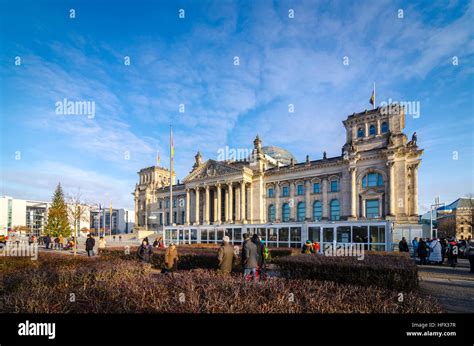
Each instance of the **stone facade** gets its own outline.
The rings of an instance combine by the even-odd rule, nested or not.
[[[356,222],[362,220],[389,220],[401,225],[418,223],[418,169],[423,151],[417,147],[415,133],[410,141],[404,133],[405,119],[403,108],[394,106],[389,113],[380,108],[350,115],[343,121],[346,131],[346,140],[342,147],[341,156],[311,160],[307,156],[304,162],[296,163],[292,155],[283,149],[272,147],[262,147],[262,140],[257,136],[254,141],[253,151],[249,158],[242,160],[217,161],[210,159],[203,162],[200,152],[196,156],[192,170],[181,183],[173,184],[173,203],[169,202],[170,170],[156,166],[143,169],[139,172],[139,182],[134,190],[136,221],[138,226],[155,228],[172,223],[178,225],[259,224],[271,222],[291,222],[345,220]],[[268,154],[279,153],[280,161]],[[289,159],[283,165],[281,157]]]

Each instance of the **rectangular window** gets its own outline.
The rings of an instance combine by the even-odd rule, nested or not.
[[[338,181],[336,180],[332,180],[334,181],[331,181],[330,187],[330,191],[333,192],[337,192],[338,190]]]
[[[320,227],[309,227],[308,230],[308,239],[313,241],[314,242],[320,242]]]
[[[320,193],[320,183],[314,183],[313,186],[313,193]]]
[[[375,199],[373,200],[366,200],[366,217],[369,218],[379,218],[379,201]]]
[[[274,197],[274,189],[272,188],[268,188],[268,197],[270,198]]]
[[[350,242],[351,234],[351,227],[349,226],[340,226],[338,227],[337,228],[337,242],[340,243],[348,243]]]
[[[288,197],[289,195],[289,191],[288,186],[284,186],[282,189],[282,196],[284,197]]]
[[[297,195],[303,195],[304,193],[304,189],[302,184],[298,184],[297,187]]]

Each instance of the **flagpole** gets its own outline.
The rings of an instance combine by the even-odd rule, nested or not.
[[[174,152],[172,136],[172,127],[170,124],[170,174],[171,172],[170,181],[170,225],[173,225],[173,160]]]

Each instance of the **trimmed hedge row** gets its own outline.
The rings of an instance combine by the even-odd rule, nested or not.
[[[344,285],[327,281],[322,281],[276,278],[258,283],[244,282],[240,275],[220,275],[215,271],[202,269],[178,272],[172,275],[158,274],[151,272],[150,265],[117,259],[111,259],[64,256],[49,254],[40,254],[39,260],[25,268],[25,263],[15,264],[17,258],[7,258],[12,268],[17,268],[6,275],[2,275],[4,266],[0,266],[0,276],[4,285],[0,285],[0,304],[2,312],[11,313],[273,313],[441,313],[442,309],[435,299],[417,292],[407,292],[402,303],[398,301],[398,292],[378,287],[363,287],[354,285]],[[75,292],[76,298],[74,302],[69,301],[70,292]],[[6,259],[0,257],[0,264],[4,264]]]
[[[305,255],[291,256],[279,258],[274,261],[279,269],[280,275],[286,278],[297,279],[307,279],[333,281],[340,283],[361,285],[364,286],[375,286],[392,289],[400,291],[410,291],[418,288],[418,275],[416,265],[410,260],[409,256],[386,252],[367,252],[362,260],[358,260],[357,257],[333,257],[321,255]]]

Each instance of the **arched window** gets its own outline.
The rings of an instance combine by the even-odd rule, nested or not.
[[[316,221],[320,221],[322,217],[322,205],[320,201],[316,200],[313,204],[313,219]]]
[[[288,204],[289,203],[284,203],[282,207],[282,221],[285,222],[289,221],[290,217],[290,208]]]
[[[339,190],[339,183],[338,179],[335,179],[330,181],[330,192],[338,192]]]
[[[299,202],[297,206],[297,221],[302,222],[305,220],[306,214],[305,207],[305,203],[303,202]]]
[[[370,125],[369,130],[369,135],[374,135],[376,134],[375,125],[371,124],[373,125]]]
[[[383,122],[381,125],[381,133],[387,133],[388,131],[388,126],[387,122]]]
[[[365,137],[364,136],[364,130],[361,126],[359,129],[358,127],[357,136],[359,138]]]
[[[370,187],[383,186],[383,178],[381,174],[372,172],[373,173],[369,173],[363,177],[362,182],[362,187],[365,188]]]
[[[268,216],[269,222],[274,222],[275,220],[275,204],[274,206],[273,204],[269,206],[268,211]]]
[[[340,208],[339,201],[336,199],[335,199],[330,202],[330,219],[333,220],[339,220],[340,218]]]

